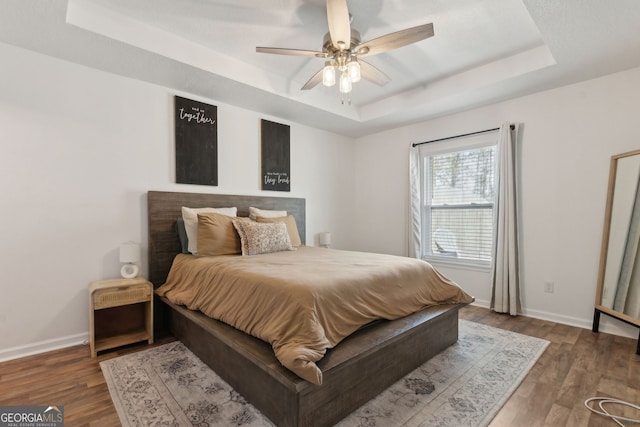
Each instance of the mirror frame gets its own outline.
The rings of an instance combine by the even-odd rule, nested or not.
[[[611,308],[602,305],[602,300],[606,265],[607,261],[609,243],[612,211],[617,171],[618,160],[627,157],[636,155],[640,155],[640,149],[628,152],[611,156],[608,188],[602,238],[601,250],[595,302],[595,306],[593,328],[593,332],[598,332],[600,314],[603,313],[623,321],[634,326],[640,327],[640,320]],[[636,353],[640,355],[640,334]]]

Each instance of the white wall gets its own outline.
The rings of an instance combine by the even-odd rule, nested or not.
[[[352,232],[343,214],[352,211],[353,182],[351,172],[353,165],[352,139],[218,103],[214,100],[198,99],[218,106],[219,187],[174,184],[173,91],[160,87],[82,67],[0,43],[0,57],[4,58],[0,83],[0,225],[2,229],[0,252],[0,359],[81,342],[88,337],[88,284],[92,281],[119,276],[118,246],[129,239],[141,242],[143,247],[142,276],[146,275],[147,226],[146,221],[146,191],[151,190],[213,192],[232,194],[268,194],[307,198],[307,244],[314,244],[317,232],[332,231],[334,247],[346,246]],[[259,126],[261,117],[291,125],[291,193],[260,192]]]
[[[640,148],[636,122],[640,108],[640,68],[630,71],[362,138],[354,143],[352,139],[204,99],[198,99],[218,106],[219,187],[209,187],[174,184],[172,111],[174,95],[190,95],[78,66],[0,43],[0,57],[5,58],[0,83],[0,178],[2,243],[0,249],[0,359],[81,342],[88,336],[88,282],[119,276],[118,245],[126,240],[138,240],[146,248],[147,234],[145,193],[149,190],[216,192],[232,194],[270,194],[259,191],[259,119],[264,118],[291,125],[292,191],[286,195],[307,199],[307,242],[314,245],[317,232],[332,231],[333,247],[406,255],[407,203],[407,152],[410,143],[498,126],[504,120],[522,123],[523,302],[526,314],[590,328],[597,272],[610,155]],[[487,272],[441,268],[484,304],[491,298]],[[635,336],[638,330],[604,318],[603,329]],[[555,281],[555,294],[543,293],[543,282]],[[146,273],[146,255],[142,255],[143,277]]]
[[[411,143],[496,127],[504,121],[521,123],[521,156],[522,257],[523,261],[522,300],[526,314],[589,328],[592,320],[608,178],[610,156],[640,148],[638,121],[640,114],[640,68],[625,72],[397,129],[361,138],[356,141],[356,162],[355,173],[356,215],[354,249],[384,252],[403,255],[407,253],[408,148]],[[460,269],[440,268],[475,296],[481,305],[487,305],[491,298],[489,273]],[[612,319],[602,318],[603,330],[637,337],[637,329]],[[555,293],[543,293],[544,281],[554,281]]]

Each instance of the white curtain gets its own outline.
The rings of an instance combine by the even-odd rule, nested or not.
[[[410,193],[410,199],[408,253],[409,257],[419,258],[421,254],[421,235],[422,225],[421,217],[420,184],[420,164],[419,147],[411,145],[409,155]]]
[[[517,126],[512,130],[510,125],[507,121],[500,128],[498,147],[496,196],[494,206],[495,214],[494,218],[495,234],[494,254],[492,264],[492,290],[491,309],[497,312],[516,315],[521,308],[519,283],[520,277],[517,201],[517,173],[516,169],[517,149]]]

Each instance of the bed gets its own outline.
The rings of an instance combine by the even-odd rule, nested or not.
[[[321,386],[306,381],[282,365],[269,344],[217,320],[163,298],[155,318],[157,330],[168,330],[182,342],[274,423],[279,426],[331,426],[406,374],[456,341],[458,333],[458,309],[465,304],[437,305],[391,321],[381,320],[368,324],[330,348],[316,364],[322,375]],[[149,230],[149,275],[156,288],[165,283],[173,260],[182,251],[174,229],[182,206],[199,207],[237,206],[239,216],[247,215],[249,206],[254,206],[264,209],[280,209],[294,215],[303,244],[305,235],[305,200],[296,198],[222,195],[191,193],[148,192]]]

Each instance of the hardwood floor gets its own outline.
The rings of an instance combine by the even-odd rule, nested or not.
[[[550,344],[525,379],[499,412],[490,425],[492,427],[516,426],[520,427],[533,426],[586,426],[593,427],[618,425],[613,421],[592,413],[584,407],[584,400],[597,396],[612,397],[640,405],[640,356],[635,354],[636,340],[602,333],[596,334],[588,330],[521,316],[515,317],[495,313],[483,308],[467,307],[461,311],[460,318],[548,340]],[[640,411],[625,410],[623,416],[640,418]]]
[[[516,426],[520,427],[533,426],[616,426],[614,422],[589,412],[583,405],[585,399],[596,396],[610,396],[640,405],[640,356],[635,354],[636,340],[601,333],[595,335],[591,331],[531,318],[500,315],[483,308],[468,306],[460,311],[460,318],[549,340],[551,344],[492,422],[491,427]],[[0,363],[0,406],[19,405],[64,405],[66,426],[117,426],[119,421],[99,366],[100,361],[148,348],[144,343],[115,351],[102,354],[97,359],[91,359],[88,346],[76,346],[37,355]],[[639,411],[625,410],[624,416],[640,418]],[[156,346],[171,341],[171,338],[157,341]]]
[[[89,345],[80,345],[22,358],[0,363],[0,406],[20,406],[25,405],[48,406],[64,406],[64,416],[65,426],[118,426],[120,423],[99,365],[100,361],[105,360],[148,348],[145,342],[102,354],[93,360],[90,356]],[[170,338],[157,341],[154,345],[160,345],[174,340]]]

